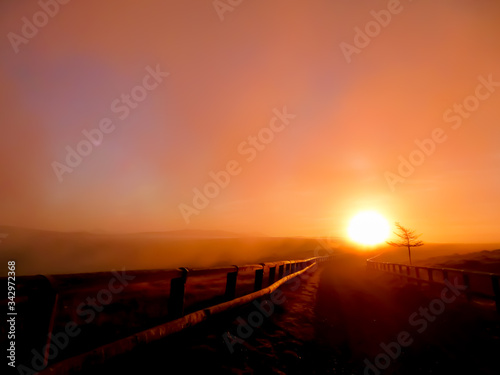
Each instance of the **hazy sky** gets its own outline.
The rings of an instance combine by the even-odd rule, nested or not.
[[[73,0],[56,8],[50,0],[46,17],[37,1],[4,1],[0,3],[0,98],[2,103],[0,149],[0,224],[59,230],[151,231],[182,229],[219,229],[275,235],[344,235],[347,221],[359,210],[375,209],[391,222],[399,221],[424,233],[423,240],[445,242],[463,241],[476,242],[500,241],[500,3],[496,1],[450,1],[254,0],[215,2],[211,0],[155,1],[113,1]],[[209,184],[207,207],[193,207],[194,188],[202,191],[212,179],[209,173],[227,169],[228,162],[235,174],[219,193]],[[91,132],[108,119],[110,123],[100,142],[90,144],[82,131]],[[67,163],[68,146],[75,151],[80,143],[82,152],[92,151],[72,168]],[[417,165],[396,179],[401,156]],[[428,155],[418,151],[415,141],[433,137],[437,139],[426,143]],[[186,221],[179,206],[196,208]],[[125,95],[139,97],[124,110]],[[289,118],[269,122],[286,108]],[[384,11],[377,16],[385,26],[376,23],[373,11]],[[261,136],[252,146],[250,137]],[[359,36],[359,29],[372,35]]]

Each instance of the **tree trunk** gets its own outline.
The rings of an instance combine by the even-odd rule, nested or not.
[[[411,248],[412,247],[408,246],[409,256],[409,260],[410,266],[412,264],[411,255]]]

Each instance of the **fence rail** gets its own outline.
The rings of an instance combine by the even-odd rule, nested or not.
[[[500,314],[500,286],[499,284],[500,274],[475,271],[470,271],[457,269],[407,265],[407,264],[384,262],[379,262],[368,259],[367,266],[369,269],[383,271],[403,278],[409,281],[415,281],[419,286],[423,283],[430,285],[443,285],[445,281],[456,278],[466,286],[465,295],[469,301],[476,298],[491,300],[495,302],[496,309]]]
[[[75,322],[80,326],[74,307],[86,296],[95,295],[96,290],[104,291],[111,286],[110,273],[106,272],[79,274],[26,276],[17,278],[16,295],[17,304],[25,312],[23,326],[37,329],[30,331],[31,347],[43,349],[42,353],[44,370],[39,373],[64,373],[93,364],[101,363],[111,357],[128,351],[138,345],[156,340],[204,321],[210,316],[242,305],[270,293],[288,280],[299,275],[316,264],[328,260],[329,255],[301,260],[290,260],[247,265],[199,269],[184,268],[163,270],[146,270],[126,271],[129,278],[127,289],[130,296],[120,296],[111,310],[121,309],[120,314],[124,314],[124,305],[134,305],[123,302],[127,298],[135,303],[140,299],[148,299],[147,293],[153,291],[162,295],[153,302],[147,303],[145,310],[150,311],[153,304],[164,313],[158,313],[157,323],[151,327],[142,327],[127,336],[122,334],[117,341],[116,336],[109,342],[56,358],[50,358],[51,339],[57,334],[56,325],[60,331],[65,321]],[[0,304],[7,306],[7,300],[2,300]],[[126,326],[130,320],[128,318],[124,320]]]

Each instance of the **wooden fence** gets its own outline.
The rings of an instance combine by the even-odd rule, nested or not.
[[[54,357],[50,354],[54,336],[61,333],[63,325],[69,321],[84,329],[86,324],[75,312],[85,311],[82,307],[94,306],[95,298],[82,303],[85,296],[98,296],[97,300],[113,298],[110,288],[118,289],[119,283],[111,281],[120,271],[114,273],[104,272],[97,273],[18,277],[16,281],[16,304],[18,311],[18,324],[22,330],[29,331],[29,340],[24,349],[39,348],[43,362],[44,370],[39,372],[54,374],[77,372],[94,365],[101,363],[114,356],[128,352],[138,345],[154,341],[202,322],[212,315],[246,304],[255,299],[271,293],[282,284],[308,270],[316,264],[327,260],[331,257],[316,257],[303,260],[291,260],[239,266],[198,269],[181,268],[173,270],[146,270],[126,271],[126,291],[114,296],[113,303],[109,302],[108,310],[118,311],[115,316],[124,315],[125,310],[129,312],[122,322],[124,326],[132,325],[134,309],[143,309],[148,318],[141,321],[131,334],[115,337],[102,345],[88,347],[88,341],[99,342],[86,339],[82,333],[79,338],[85,345],[73,345],[73,351],[66,349]],[[142,306],[141,300],[154,300],[155,310],[149,302]],[[107,314],[99,313],[93,315],[94,321]],[[151,327],[144,327],[140,323],[157,322]],[[0,303],[7,306],[7,299]],[[156,319],[149,319],[153,313]]]
[[[423,284],[434,285],[443,285],[445,280],[452,281],[457,277],[461,283],[468,288],[463,292],[469,301],[477,298],[495,301],[497,312],[500,312],[500,288],[499,283],[500,275],[493,273],[470,271],[448,268],[442,268],[419,266],[415,266],[404,264],[385,262],[378,262],[368,259],[367,264],[368,269],[383,271],[400,277],[406,280],[415,282],[419,285]]]

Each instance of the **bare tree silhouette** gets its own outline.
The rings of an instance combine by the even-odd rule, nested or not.
[[[386,243],[392,246],[397,247],[408,247],[409,261],[410,265],[412,264],[411,255],[411,247],[417,247],[425,245],[422,240],[416,240],[422,235],[420,234],[416,235],[414,230],[404,227],[397,222],[395,224],[398,230],[399,231],[393,233],[397,235],[401,240],[395,241],[386,241]]]

